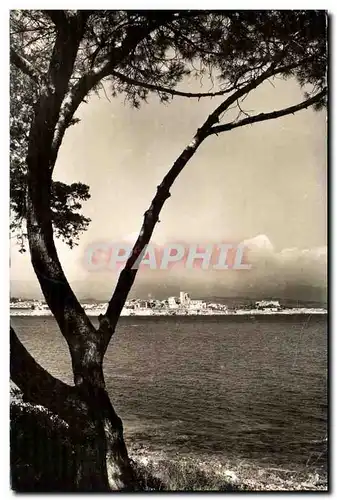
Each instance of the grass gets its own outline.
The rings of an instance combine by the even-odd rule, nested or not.
[[[137,475],[141,480],[144,489],[150,491],[229,491],[233,492],[248,491],[327,491],[327,477],[323,474],[319,475],[308,471],[296,471],[279,468],[267,468],[255,467],[247,463],[240,463],[229,468],[229,464],[213,461],[201,461],[191,457],[178,456],[174,458],[149,458],[149,455],[135,455],[131,455]]]
[[[241,491],[247,489],[237,484],[226,474],[220,475],[215,474],[202,468],[192,460],[178,460],[180,461],[165,460],[149,462],[145,465],[136,459],[132,459],[135,472],[142,490],[147,491]]]

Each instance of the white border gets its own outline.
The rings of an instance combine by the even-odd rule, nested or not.
[[[33,6],[31,1],[21,0],[21,2],[2,2],[0,7],[1,37],[0,51],[1,57],[1,135],[1,152],[2,160],[0,170],[1,177],[0,181],[1,193],[0,226],[3,240],[0,246],[1,256],[1,277],[0,300],[1,336],[0,354],[2,358],[0,362],[1,371],[0,382],[0,399],[2,403],[1,422],[1,440],[0,469],[1,473],[0,488],[1,498],[12,497],[14,493],[10,490],[9,477],[9,451],[8,408],[9,396],[8,392],[9,368],[8,343],[9,319],[9,245],[8,240],[9,192],[8,128],[9,106],[9,73],[8,68],[9,62],[8,11],[12,8],[30,9],[47,8],[61,8],[65,6],[56,2],[37,1]],[[254,6],[248,1],[225,2],[208,0],[207,5],[208,9],[271,9],[326,9],[333,14],[333,2],[295,2],[283,0],[282,4],[273,2],[261,2]],[[205,9],[205,1],[198,0],[190,1],[161,1],[160,3],[130,0],[111,2],[106,0],[98,3],[94,8],[117,9]],[[330,25],[330,49],[333,55],[330,64],[332,83],[336,81],[335,71],[336,37],[332,35],[333,21]],[[330,180],[335,188],[334,163],[334,147],[336,143],[335,126],[330,137]],[[333,317],[330,334],[330,340],[332,348],[330,374],[334,373],[333,366],[337,359],[337,352],[332,338],[335,331],[335,318]],[[332,267],[332,287],[334,288],[337,271],[335,265],[335,241],[331,238],[330,256],[333,260]],[[332,233],[337,234],[337,204],[333,202],[330,216]],[[66,8],[93,8],[92,2],[74,1],[67,3]],[[335,422],[334,404],[331,405],[330,439],[334,437]],[[335,489],[333,478],[337,478],[337,468],[333,460],[330,478],[330,487]],[[331,290],[330,303],[331,311],[337,311],[337,297]],[[336,457],[336,439],[331,442],[331,458]],[[330,121],[335,117],[335,107],[330,113]],[[330,379],[331,387],[333,391],[333,402],[335,399],[335,390]],[[31,498],[43,498],[45,495],[32,495]],[[85,495],[77,495],[77,498],[85,498]],[[331,85],[330,94],[334,91]],[[313,495],[321,496],[322,492]],[[100,497],[94,494],[92,498]],[[233,495],[226,493],[226,497]]]

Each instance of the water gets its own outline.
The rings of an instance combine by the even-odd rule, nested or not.
[[[106,355],[104,367],[108,390],[114,405],[124,422],[126,441],[131,444],[136,442],[154,451],[224,457],[270,466],[322,468],[326,466],[327,406],[327,320],[325,316],[302,316],[211,317],[122,317]],[[11,322],[21,340],[39,363],[65,382],[72,383],[70,359],[66,343],[52,317],[12,317]]]

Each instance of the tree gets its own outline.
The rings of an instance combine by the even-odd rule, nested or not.
[[[28,238],[31,261],[45,298],[69,347],[75,386],[70,386],[53,377],[37,363],[27,351],[11,327],[11,377],[29,402],[42,405],[65,421],[71,428],[79,453],[74,483],[79,491],[98,491],[129,489],[135,487],[133,474],[123,436],[122,422],[114,410],[106,390],[102,366],[104,356],[137,273],[134,264],[145,250],[174,181],[207,137],[247,125],[288,115],[313,106],[318,109],[326,105],[326,13],[319,11],[226,11],[222,12],[193,11],[11,11],[11,186],[12,227],[24,247],[24,238]],[[221,97],[221,101],[198,130],[164,177],[147,211],[137,240],[120,276],[105,313],[100,317],[98,330],[93,326],[70,287],[57,255],[53,235],[62,237],[71,247],[90,221],[80,214],[81,202],[89,198],[89,187],[81,183],[69,185],[52,180],[58,152],[67,129],[78,121],[75,114],[80,104],[102,88],[102,81],[109,85],[112,96],[123,93],[133,106],[138,107],[152,91],[165,103],[176,96],[195,99]],[[303,89],[304,99],[290,107],[251,116],[242,109],[242,102],[248,94],[264,82],[277,77],[296,78]],[[207,93],[190,93],[177,90],[176,86],[188,73],[200,78],[205,74],[218,84],[218,89]],[[235,121],[225,122],[226,112],[235,107],[238,113]]]

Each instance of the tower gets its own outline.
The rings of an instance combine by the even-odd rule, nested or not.
[[[186,305],[190,302],[190,298],[188,293],[181,291],[180,294],[180,301],[181,305]]]

